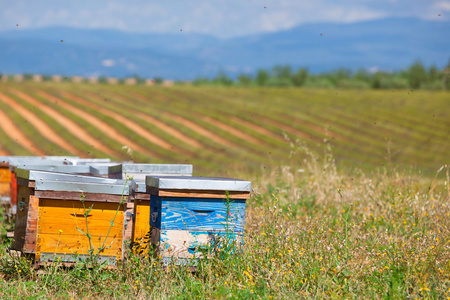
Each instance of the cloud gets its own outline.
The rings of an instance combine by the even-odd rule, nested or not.
[[[105,67],[113,67],[115,65],[115,61],[111,59],[104,59],[106,60],[102,60],[101,64]]]
[[[441,2],[436,3],[433,5],[434,9],[439,10],[446,11],[450,11],[450,2],[443,1]]]
[[[428,19],[450,10],[450,2],[441,0],[379,0],[375,1],[363,0],[245,0],[211,0],[207,1],[199,0],[186,1],[182,0],[160,1],[135,0],[129,3],[117,0],[102,0],[94,1],[86,0],[70,1],[48,0],[32,1],[22,0],[8,1],[8,5],[2,4],[6,0],[0,0],[0,13],[0,30],[13,29],[16,24],[21,24],[22,28],[34,28],[54,26],[60,26],[84,28],[102,28],[117,29],[125,31],[144,32],[179,33],[181,28],[185,34],[191,32],[208,34],[224,38],[244,35],[261,32],[271,32],[291,28],[297,25],[306,23],[329,22],[348,23],[386,17],[395,17],[404,16]]]

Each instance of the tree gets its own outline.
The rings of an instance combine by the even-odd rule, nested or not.
[[[259,86],[265,86],[269,78],[269,73],[265,70],[261,69],[259,70],[258,71],[256,77],[256,81]]]
[[[291,79],[292,74],[292,70],[290,66],[288,65],[278,65],[273,68],[273,77],[274,77],[278,79]]]
[[[307,70],[303,68],[299,68],[297,72],[294,74],[293,74],[291,79],[294,86],[302,86],[305,82],[308,76],[308,72]]]
[[[218,84],[226,86],[230,86],[233,85],[233,80],[227,76],[227,74],[223,71],[219,71],[217,76],[216,77],[213,81]]]
[[[417,61],[407,70],[406,75],[408,80],[411,88],[414,89],[419,89],[422,83],[425,83],[427,80],[427,72],[425,68],[421,62]]]
[[[242,74],[238,76],[238,81],[240,85],[245,86],[249,86],[251,84],[252,80],[253,79],[249,76],[245,74]]]

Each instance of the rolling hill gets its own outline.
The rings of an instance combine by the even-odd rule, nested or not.
[[[133,86],[96,84],[8,82],[0,84],[0,155],[76,155],[84,157],[109,157],[116,160],[134,160],[138,162],[171,163],[192,163],[196,175],[234,175],[237,171],[254,172],[277,165],[288,165],[294,160],[301,162],[303,148],[321,153],[330,145],[338,166],[368,170],[389,164],[416,167],[432,177],[440,166],[450,162],[450,112],[449,93],[442,92],[397,90],[393,91],[320,90],[289,88],[234,88],[179,86],[168,87],[139,85]]]

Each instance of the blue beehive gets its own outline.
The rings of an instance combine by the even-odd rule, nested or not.
[[[157,253],[162,259],[164,264],[185,264],[189,263],[211,249],[215,246],[220,246],[221,241],[227,240],[227,242],[234,241],[236,246],[242,244],[245,221],[245,205],[251,190],[251,182],[237,179],[227,178],[192,177],[162,177],[146,176],[146,189],[150,196],[150,222],[151,242],[157,248]]]

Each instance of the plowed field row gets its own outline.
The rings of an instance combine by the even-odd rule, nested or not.
[[[450,163],[450,97],[448,93],[422,91],[413,93],[378,91],[336,91],[270,88],[222,88],[179,86],[172,87],[116,86],[62,83],[0,83],[0,155],[76,155],[84,157],[109,157],[113,159],[161,163],[192,163],[196,175],[231,175],[238,171],[257,172],[260,168],[289,163],[294,159],[301,159],[302,146],[321,153],[327,144],[331,145],[338,164],[343,166],[369,169],[387,164],[412,165],[433,172],[443,164]]]

